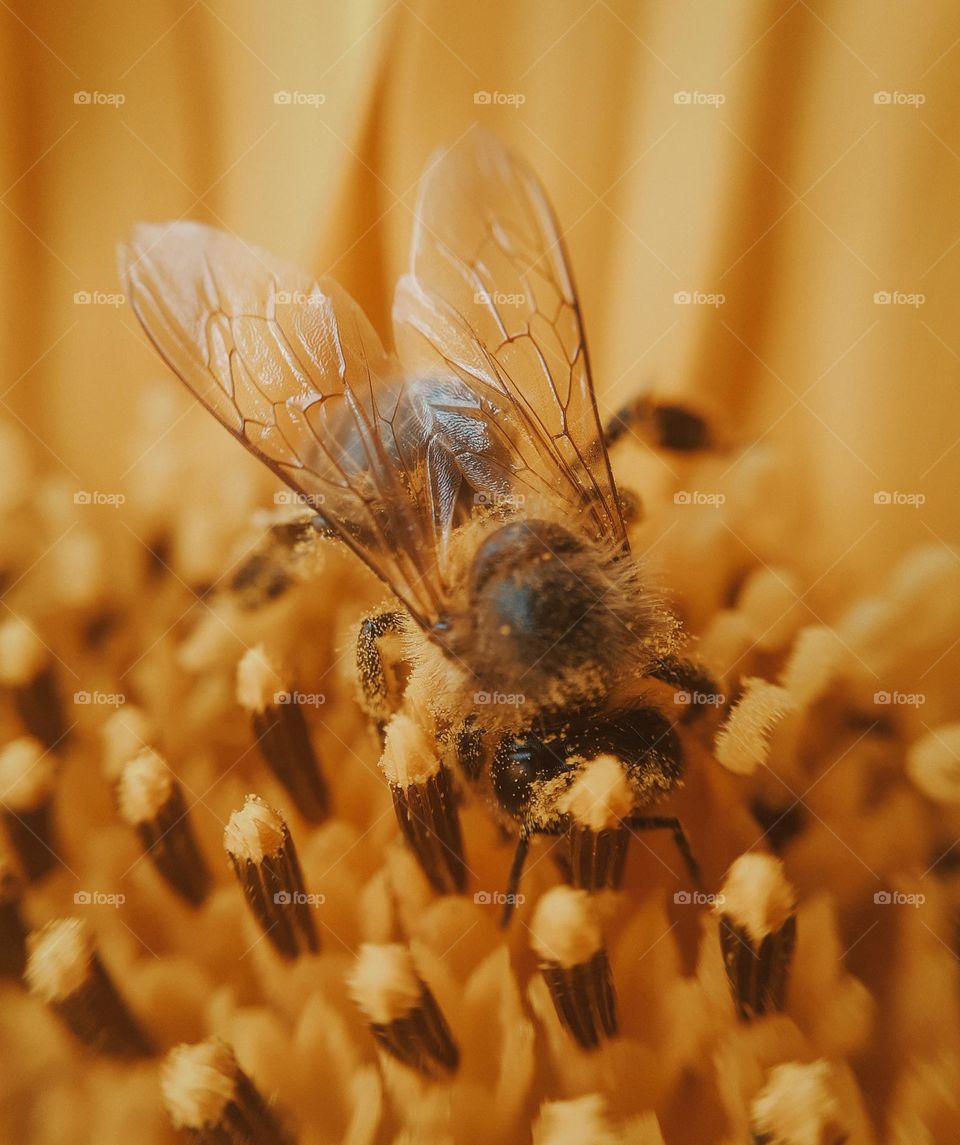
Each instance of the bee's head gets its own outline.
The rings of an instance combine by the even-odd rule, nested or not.
[[[620,653],[638,642],[637,615],[627,587],[630,580],[620,566],[585,539],[553,520],[525,519],[511,521],[486,534],[476,550],[467,574],[465,615],[456,619],[454,653],[469,667],[478,687],[487,692],[521,696],[539,707],[566,704],[576,692],[583,696],[599,691],[613,671],[623,672],[624,664],[616,662]]]

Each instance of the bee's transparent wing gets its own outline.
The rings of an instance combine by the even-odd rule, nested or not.
[[[401,599],[419,623],[429,628],[442,613],[443,577],[437,566],[437,509],[431,508],[425,460],[429,446],[415,388],[409,388],[358,304],[332,280],[314,282],[308,275],[221,231],[191,222],[139,227],[120,257],[126,288],[138,318],[163,358],[221,423],[290,486],[304,495],[341,537]]]
[[[462,142],[433,160],[421,184],[410,271],[399,283],[393,312],[398,350],[410,373],[441,375],[453,371],[476,396],[481,415],[509,445],[511,461],[507,479],[516,492],[532,491],[556,502],[587,531],[626,545],[626,535],[596,405],[577,299],[556,221],[540,184],[523,163],[495,138],[475,128]],[[473,479],[493,493],[504,479],[502,453],[478,458]]]

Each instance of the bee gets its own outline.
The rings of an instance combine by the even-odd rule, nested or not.
[[[126,290],[141,324],[162,357],[217,419],[274,473],[321,511],[322,524],[374,572],[401,604],[362,621],[356,653],[365,706],[383,732],[397,817],[429,880],[438,891],[462,891],[467,876],[456,805],[463,789],[479,792],[518,841],[505,898],[508,916],[533,834],[567,835],[569,878],[589,890],[619,884],[629,833],[642,829],[670,829],[695,882],[699,872],[682,826],[674,816],[647,813],[680,782],[684,765],[679,723],[656,699],[680,686],[716,690],[677,654],[682,634],[631,546],[598,412],[578,301],[559,228],[543,189],[523,160],[476,127],[458,145],[433,157],[421,181],[408,271],[397,284],[393,309],[395,351],[387,351],[361,308],[334,280],[311,276],[219,230],[191,222],[139,226],[120,254]],[[434,770],[408,765],[419,750],[410,709],[426,713],[443,750]]]

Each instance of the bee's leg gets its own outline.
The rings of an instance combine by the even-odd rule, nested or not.
[[[643,396],[619,411],[608,420],[604,428],[604,443],[608,449],[629,433],[658,448],[675,452],[691,452],[709,449],[714,445],[713,436],[704,417],[693,409],[676,403],[658,402],[647,396]]]
[[[677,848],[687,868],[692,881],[698,889],[702,887],[701,874],[699,866],[690,846],[689,841],[678,818],[673,816],[632,816],[623,823],[629,828],[635,830],[644,830],[667,829],[672,831]]]
[[[382,739],[387,722],[398,708],[403,687],[390,677],[396,674],[396,657],[390,658],[385,655],[385,642],[390,636],[399,637],[404,630],[405,618],[401,611],[385,610],[363,618],[360,626],[356,646],[356,664],[361,690],[363,708],[374,722]]]
[[[519,886],[526,860],[528,855],[530,842],[530,834],[525,827],[521,829],[508,877],[503,908],[500,921],[501,927],[505,929],[509,924],[516,901]]]
[[[545,739],[545,733],[531,728],[521,732],[503,734],[491,756],[489,771],[490,786],[499,806],[521,829],[509,875],[501,924],[506,927],[511,916],[529,847],[530,834],[562,835],[567,830],[566,817],[556,808],[552,809],[557,818],[545,822],[541,816],[534,817],[534,803],[538,786],[574,771],[574,766],[568,759],[567,743],[555,736]]]
[[[649,676],[675,688],[674,702],[683,711],[679,721],[684,724],[691,723],[706,711],[715,711],[724,705],[726,698],[720,691],[719,686],[703,667],[687,659],[665,655],[648,672]]]
[[[538,827],[533,830],[525,826],[521,827],[520,833],[508,877],[503,911],[501,917],[501,927],[505,928],[509,925],[515,905],[517,904],[519,887],[529,850],[531,836],[535,834],[542,835],[562,835],[566,829],[565,824],[561,821],[550,827]]]

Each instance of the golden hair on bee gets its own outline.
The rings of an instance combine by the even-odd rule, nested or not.
[[[437,630],[429,634],[455,666],[459,689],[447,670],[442,694],[469,689],[468,704],[475,711],[477,693],[520,697],[535,710],[558,710],[572,704],[601,703],[618,679],[644,675],[657,660],[676,651],[679,627],[642,563],[606,538],[593,540],[579,522],[566,520],[554,504],[539,500],[514,513],[483,512],[452,535],[449,553],[450,605]],[[506,702],[492,705],[498,712],[497,722],[511,722],[505,712],[520,705]],[[436,684],[443,669],[435,665],[431,671]]]

